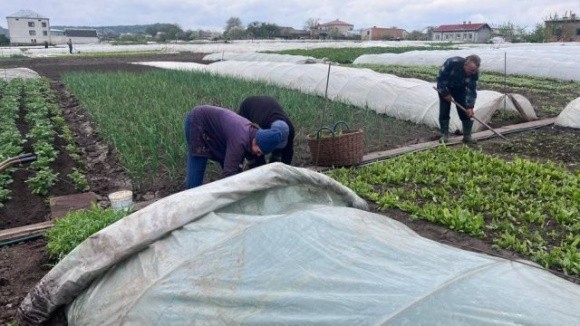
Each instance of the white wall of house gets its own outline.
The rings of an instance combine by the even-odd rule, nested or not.
[[[64,35],[54,36],[55,35],[52,36],[53,44],[59,45],[66,44],[69,38],[70,38],[73,44],[73,46],[76,44],[92,44],[99,43],[99,40],[100,41],[98,37],[68,37]]]
[[[10,41],[12,45],[41,45],[45,42],[52,44],[49,19],[47,18],[36,18],[14,17],[6,17],[10,34]]]
[[[465,31],[443,32],[433,32],[433,41],[447,41],[477,43],[485,43],[489,41],[491,37],[491,30],[487,29],[481,29],[477,31]]]

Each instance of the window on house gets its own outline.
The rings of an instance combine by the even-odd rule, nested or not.
[[[37,40],[35,39],[31,39],[31,43],[34,44],[38,43],[37,42]]]
[[[29,33],[30,36],[35,36],[36,35],[36,31],[32,30],[30,30]]]
[[[35,23],[33,22],[28,22],[28,27],[35,27]]]
[[[456,39],[460,39],[461,38],[461,34],[459,33],[456,34]]]
[[[44,29],[45,28],[47,27],[47,23],[46,22],[42,22],[41,25]]]
[[[577,28],[576,31],[576,35],[579,36],[580,34],[580,28]]]
[[[47,36],[48,35],[47,31],[43,31],[43,36]]]
[[[473,34],[468,34],[468,37],[470,40],[473,39]]]

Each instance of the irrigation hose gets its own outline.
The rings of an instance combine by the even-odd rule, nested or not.
[[[0,241],[0,248],[6,246],[19,243],[38,239],[39,238],[44,236],[44,231],[40,233],[32,234],[30,235],[14,239],[7,240],[3,241]]]

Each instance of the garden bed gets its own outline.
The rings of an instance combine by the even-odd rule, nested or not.
[[[87,177],[92,191],[101,197],[130,184],[114,152],[101,138],[96,128],[91,124],[82,108],[59,80],[65,71],[149,71],[157,68],[130,64],[134,61],[185,61],[202,63],[203,54],[182,53],[178,54],[154,55],[136,57],[84,58],[77,56],[62,58],[0,60],[0,68],[27,67],[50,79],[53,88],[58,94],[64,117],[73,132],[87,162]],[[11,322],[21,300],[49,269],[44,238],[0,248],[0,314],[0,325]],[[580,164],[580,131],[558,128],[551,126],[527,132],[508,135],[512,143],[494,139],[481,142],[481,148],[485,151],[510,160],[516,155],[540,162],[549,160],[564,164],[570,171],[578,171]],[[26,183],[17,177],[12,188],[12,202],[0,214],[7,222],[0,221],[0,229],[46,221],[49,217],[50,211],[44,197],[31,195]],[[512,252],[492,248],[491,244],[425,221],[413,220],[406,214],[396,209],[381,213],[405,223],[425,237],[469,250],[490,253],[509,258],[520,258]],[[405,130],[404,134],[398,130],[394,130],[389,140],[388,148],[393,148],[420,141],[431,140],[433,134],[417,127],[417,130]],[[137,193],[137,200],[155,197],[163,197],[177,191],[171,184],[158,184],[154,192]],[[65,152],[58,159],[59,163],[54,165],[56,172],[75,164]],[[50,195],[63,195],[75,193],[74,188],[64,186],[52,189]],[[543,93],[540,100],[563,108],[566,104],[559,96],[548,100]],[[297,156],[296,166],[309,165],[309,154]],[[534,96],[529,96],[532,105],[536,105]]]

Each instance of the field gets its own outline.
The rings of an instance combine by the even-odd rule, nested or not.
[[[116,152],[104,140],[98,131],[98,127],[89,119],[82,106],[61,81],[63,74],[70,71],[97,72],[151,72],[157,68],[129,64],[134,61],[176,61],[199,62],[203,54],[182,53],[176,54],[117,57],[87,57],[4,60],[0,61],[0,68],[27,67],[50,79],[52,88],[59,94],[58,101],[68,125],[74,134],[88,167],[86,171],[91,191],[102,197],[124,185],[129,185],[131,181]],[[481,142],[480,147],[484,152],[496,155],[507,160],[523,157],[535,162],[552,161],[565,166],[567,170],[574,172],[580,170],[580,131],[547,127],[522,133],[508,135],[511,144],[495,139]],[[49,269],[44,238],[0,248],[0,308],[0,323],[7,323],[11,321],[18,305],[27,292]],[[521,254],[495,247],[490,240],[470,236],[427,221],[412,219],[409,214],[397,209],[380,210],[376,205],[373,210],[403,222],[425,237],[469,250],[484,252],[508,258],[524,258]],[[17,178],[12,186],[12,199],[0,212],[0,229],[42,222],[48,218],[50,212],[43,196],[32,195],[22,176]],[[436,139],[437,131],[425,127],[393,124],[384,130],[385,134],[380,144],[366,144],[372,150],[385,150],[423,141]],[[526,95],[537,110],[540,117],[554,117],[553,107],[563,108],[575,94],[561,94],[557,92],[528,90],[522,91],[521,87],[512,86],[511,90]],[[165,196],[180,190],[180,182],[162,178],[154,185],[144,185],[136,195],[138,200]],[[76,192],[70,183],[61,180],[51,190],[50,195],[57,196]],[[307,166],[311,163],[303,140],[298,149],[296,166]],[[61,157],[56,167],[64,175],[74,164],[72,157]],[[493,118],[494,126],[512,123],[513,117],[498,116]],[[504,92],[503,85],[488,84],[481,87]],[[406,72],[408,77],[419,77],[420,73]],[[63,321],[61,316],[52,322],[56,324]],[[569,278],[573,282],[580,283],[577,278]],[[553,270],[558,275],[564,277],[558,270]]]

